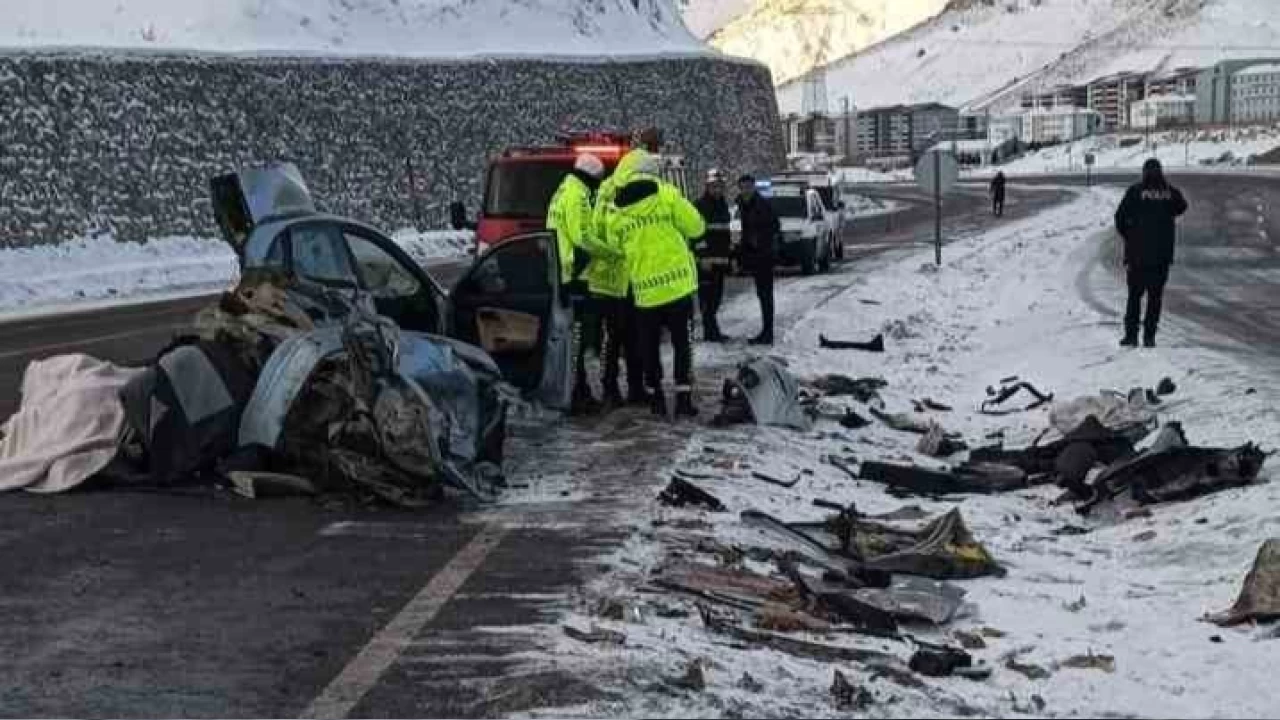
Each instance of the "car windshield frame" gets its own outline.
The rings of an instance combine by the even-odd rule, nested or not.
[[[572,171],[572,160],[564,158],[538,158],[493,163],[487,176],[482,209],[482,217],[500,219],[544,219],[551,199],[564,177]],[[538,183],[549,182],[544,198],[540,189],[537,197],[506,200],[510,195],[528,193],[532,184],[529,180],[519,181],[527,183],[526,187],[512,187],[515,183],[512,178],[521,173],[540,173]]]

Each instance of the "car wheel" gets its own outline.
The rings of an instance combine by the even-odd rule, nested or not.
[[[808,276],[815,274],[815,257],[817,253],[817,241],[816,238],[808,250],[803,256],[801,260],[801,271],[803,275]]]

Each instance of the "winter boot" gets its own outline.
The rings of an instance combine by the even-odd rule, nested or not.
[[[1146,334],[1143,339],[1143,346],[1146,348],[1156,348],[1155,336],[1152,334]]]
[[[762,332],[762,333],[753,338],[748,341],[748,345],[773,345],[774,341],[772,332]]]
[[[1138,340],[1135,334],[1129,334],[1127,333],[1120,342],[1120,347],[1133,348],[1138,346]]]
[[[577,385],[574,390],[571,401],[570,413],[576,416],[591,415],[600,411],[600,404],[593,396],[588,386],[584,385]]]
[[[698,410],[693,401],[692,393],[688,391],[681,391],[676,394],[675,416],[691,418],[698,416]]]
[[[650,398],[650,408],[653,415],[665,418],[668,412],[667,407],[665,394],[660,390],[651,393]]]

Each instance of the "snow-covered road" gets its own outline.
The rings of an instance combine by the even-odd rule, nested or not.
[[[819,459],[832,453],[868,460],[936,462],[915,453],[917,437],[878,425],[854,431],[827,421],[808,433],[743,426],[721,429],[698,427],[672,455],[672,466],[715,474],[700,484],[725,502],[727,514],[671,509],[654,503],[624,519],[634,527],[630,540],[608,558],[615,569],[583,591],[570,615],[545,626],[541,652],[527,654],[528,665],[575,669],[613,694],[614,699],[546,714],[712,717],[842,715],[829,694],[835,669],[874,696],[866,712],[877,716],[990,715],[1245,717],[1271,715],[1280,704],[1280,690],[1269,681],[1277,633],[1249,626],[1225,631],[1200,619],[1231,604],[1261,542],[1280,533],[1280,486],[1264,483],[1183,503],[1155,506],[1150,515],[1115,523],[1083,518],[1051,501],[1060,491],[1045,487],[1002,495],[910,500],[933,514],[959,505],[973,533],[1009,570],[1008,576],[962,582],[968,602],[960,618],[941,631],[912,631],[919,637],[943,642],[956,629],[985,635],[985,648],[971,651],[995,673],[982,683],[957,678],[905,681],[850,662],[821,662],[731,641],[706,631],[688,599],[638,592],[653,569],[677,556],[714,563],[706,548],[768,546],[771,540],[739,522],[738,512],[754,508],[788,520],[819,520],[829,513],[811,504],[820,498],[875,514],[903,506],[874,482],[855,481]],[[1117,325],[1079,296],[1076,277],[1094,258],[1109,229],[1116,190],[1093,188],[1066,206],[950,245],[942,269],[933,268],[927,251],[897,251],[854,265],[845,275],[802,279],[783,285],[778,312],[791,322],[777,351],[801,378],[827,373],[884,377],[890,385],[882,394],[889,412],[911,412],[913,399],[931,398],[956,408],[930,417],[975,445],[999,431],[1010,448],[1028,444],[1047,427],[1047,408],[998,418],[976,412],[986,387],[1015,374],[1064,399],[1151,385],[1168,376],[1179,388],[1161,407],[1161,421],[1181,420],[1192,443],[1201,445],[1274,444],[1280,427],[1275,380],[1221,349],[1196,344],[1197,327],[1172,321],[1161,349],[1120,352]],[[817,336],[864,339],[883,330],[888,347],[885,355],[818,349]],[[906,661],[911,645],[838,634],[806,639],[888,653]],[[626,634],[623,646],[591,645],[564,637],[564,622],[583,629],[593,624]],[[754,299],[740,296],[723,314],[726,329],[740,337],[754,331]],[[677,689],[668,680],[692,661],[702,662],[707,682],[703,691]],[[609,620],[596,612],[603,597],[640,607],[641,622]],[[723,367],[742,357],[742,347],[702,352],[700,363]],[[752,472],[802,480],[789,490],[762,483]],[[1070,667],[1101,655],[1114,659],[1111,668]],[[1026,677],[1030,664],[1045,670],[1045,677]],[[747,567],[767,573],[773,568],[746,560]],[[761,686],[742,682],[745,671]],[[1023,672],[1007,668],[1014,657]]]

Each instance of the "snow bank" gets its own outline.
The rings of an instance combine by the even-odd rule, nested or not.
[[[819,459],[831,453],[863,459],[930,462],[913,451],[917,438],[877,424],[855,432],[822,422],[810,434],[745,426],[698,430],[671,463],[715,476],[698,483],[726,503],[729,513],[714,514],[652,506],[630,541],[609,557],[619,570],[591,586],[576,611],[546,629],[547,650],[558,668],[571,668],[617,692],[617,701],[546,712],[549,716],[848,716],[833,704],[829,690],[836,668],[873,694],[870,716],[1268,716],[1280,702],[1280,689],[1271,680],[1275,643],[1253,627],[1224,630],[1199,621],[1203,613],[1229,607],[1260,543],[1280,533],[1280,484],[1263,484],[1153,508],[1151,516],[1114,524],[1084,518],[1050,501],[1058,492],[1046,487],[998,496],[906,501],[938,514],[958,504],[975,535],[1010,570],[1007,577],[966,581],[968,608],[944,631],[910,630],[920,638],[943,642],[950,631],[992,628],[975,657],[996,671],[989,681],[922,678],[917,687],[875,674],[855,663],[823,663],[728,641],[705,630],[688,598],[634,592],[652,567],[675,554],[715,561],[704,548],[707,535],[726,545],[757,546],[771,543],[739,522],[736,514],[751,507],[791,521],[823,518],[813,499],[856,504],[866,514],[903,506],[875,483],[851,479]],[[1119,351],[1119,325],[1082,300],[1077,283],[1112,307],[1121,302],[1115,277],[1097,259],[1108,257],[1109,219],[1119,192],[1094,188],[1060,209],[946,246],[943,268],[934,268],[928,251],[904,250],[858,266],[854,279],[819,277],[780,284],[779,313],[791,325],[775,354],[786,357],[800,376],[831,373],[887,378],[886,405],[890,412],[910,411],[912,399],[932,398],[956,409],[931,416],[975,445],[997,430],[1011,447],[1029,443],[1047,424],[1047,408],[996,419],[976,412],[986,386],[1016,374],[1065,400],[1109,388],[1149,387],[1167,375],[1180,389],[1165,401],[1161,419],[1181,421],[1194,444],[1231,444],[1276,438],[1280,415],[1272,402],[1277,382],[1213,348],[1203,334],[1171,319],[1158,350]],[[592,647],[565,638],[558,622],[585,628],[592,623],[627,634],[624,647]],[[818,336],[864,339],[889,328],[885,355],[818,349]],[[904,661],[912,646],[840,633],[803,639],[890,653]],[[756,329],[754,298],[740,297],[721,316],[727,332],[741,336]],[[609,621],[591,612],[600,597],[621,598],[642,608],[644,622]],[[675,691],[666,680],[694,661],[704,663],[707,686],[702,692]],[[1114,671],[1062,667],[1067,658],[1091,653],[1114,656]],[[739,348],[699,348],[701,364],[723,366],[742,356]],[[1045,668],[1049,676],[1035,681],[1004,666],[1009,656]],[[758,481],[752,470],[789,480],[805,469],[813,472],[787,491]],[[739,683],[744,671],[762,686],[754,690]],[[547,656],[530,654],[531,668],[546,666]],[[1083,535],[1056,532],[1069,525],[1085,528]],[[747,567],[768,574],[773,568],[747,560]]]
[[[1084,172],[1084,155],[1092,152],[1095,156],[1094,171],[1139,169],[1146,159],[1156,156],[1167,168],[1190,167],[1228,167],[1245,165],[1252,156],[1260,155],[1280,147],[1280,128],[1243,128],[1215,131],[1185,131],[1152,133],[1149,140],[1145,135],[1135,132],[1124,134],[1092,137],[1030,153],[1002,166],[985,168],[983,173],[992,174],[998,169],[1013,174],[1024,173]],[[1130,143],[1123,148],[1121,142]]]
[[[0,48],[120,48],[166,51],[357,56],[366,55],[435,58],[491,56],[535,56],[701,54],[708,50],[686,30],[671,0],[584,3],[574,0],[377,0],[89,0],[5,0],[5,22],[0,27]]]
[[[0,312],[26,311],[47,307],[99,300],[138,301],[159,294],[216,292],[233,284],[239,275],[235,254],[221,240],[184,237],[159,238],[140,243],[119,242],[105,236],[75,240],[55,245],[0,250]],[[403,229],[393,237],[417,261],[424,264],[432,259],[464,255],[472,244],[470,232],[441,231],[421,232]]]

